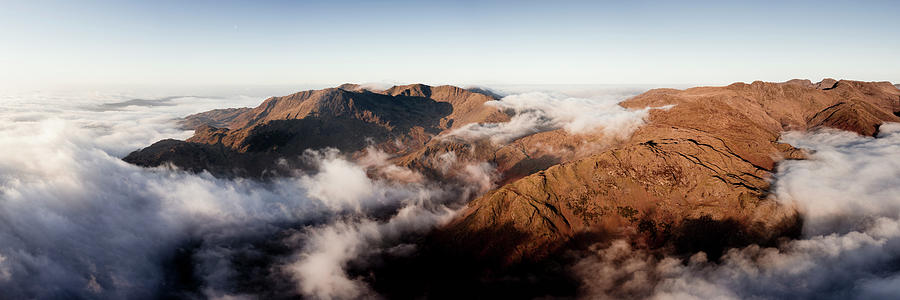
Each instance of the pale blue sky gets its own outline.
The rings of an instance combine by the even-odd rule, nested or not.
[[[661,3],[646,1],[575,2],[539,1],[448,1],[444,2],[386,1],[20,1],[0,1],[0,86],[21,85],[107,84],[126,85],[338,84],[344,82],[413,82],[463,84],[713,84],[756,80],[781,81],[793,78],[819,79],[826,77],[900,82],[900,1],[772,1],[744,1],[740,4],[692,1],[669,1]]]

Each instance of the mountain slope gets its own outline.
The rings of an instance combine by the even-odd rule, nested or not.
[[[467,211],[440,232],[447,243],[456,243],[481,255],[496,257],[511,262],[542,257],[577,238],[597,241],[617,237],[628,237],[652,247],[670,247],[687,252],[702,250],[715,257],[725,247],[750,243],[771,244],[778,236],[798,233],[799,217],[793,208],[781,206],[768,195],[769,180],[779,160],[803,158],[802,151],[777,141],[784,130],[804,130],[825,126],[852,131],[865,135],[874,135],[880,123],[900,121],[895,115],[900,109],[900,91],[889,84],[847,81],[813,84],[807,81],[792,81],[784,83],[738,83],[723,87],[704,87],[681,90],[664,89],[652,90],[621,103],[623,107],[638,108],[652,106],[675,105],[670,110],[652,110],[648,122],[621,145],[576,161],[561,164],[513,182],[472,201]]]

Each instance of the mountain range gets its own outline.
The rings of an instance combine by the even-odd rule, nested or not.
[[[809,81],[735,83],[727,86],[652,90],[618,103],[623,108],[633,111],[650,108],[644,124],[626,137],[613,137],[601,131],[573,133],[561,128],[545,128],[500,143],[488,137],[461,138],[453,134],[466,126],[509,123],[517,112],[494,105],[501,96],[487,90],[415,84],[376,90],[353,84],[268,98],[255,108],[225,108],[189,115],[180,124],[196,131],[187,141],[163,140],[129,154],[124,161],[150,168],[169,164],[194,172],[207,171],[219,177],[247,177],[265,180],[312,167],[300,157],[304,151],[331,147],[358,159],[373,150],[388,154],[390,163],[417,171],[437,182],[456,182],[459,170],[447,170],[446,159],[450,154],[456,162],[487,162],[496,168],[495,186],[481,195],[472,195],[467,207],[453,220],[428,235],[425,248],[453,250],[503,268],[540,262],[567,249],[624,238],[637,247],[674,254],[704,251],[715,260],[726,248],[752,244],[772,245],[780,239],[799,236],[803,219],[795,208],[780,204],[770,193],[770,184],[780,161],[806,159],[807,151],[779,141],[782,132],[831,128],[875,137],[883,122],[900,122],[900,90],[892,83],[826,79],[816,83]]]

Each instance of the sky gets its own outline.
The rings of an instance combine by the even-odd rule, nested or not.
[[[687,1],[444,1],[72,1],[0,1],[0,87],[44,87],[90,85],[271,85],[363,83],[369,82],[449,84],[724,84],[740,81],[837,78],[900,83],[900,18],[895,17],[900,3],[888,1],[745,1],[738,3]]]

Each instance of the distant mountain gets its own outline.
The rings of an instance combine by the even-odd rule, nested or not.
[[[282,97],[269,98],[256,108],[219,109],[189,116],[182,121],[183,126],[195,129],[195,135],[185,141],[165,140],[130,154],[123,160],[142,166],[156,166],[167,163],[193,171],[206,170],[221,176],[242,176],[257,177],[276,176],[295,167],[302,166],[303,162],[296,159],[304,150],[331,147],[347,152],[357,152],[370,145],[396,155],[406,154],[422,148],[432,137],[467,124],[477,122],[500,122],[508,120],[507,115],[484,103],[495,99],[486,95],[451,86],[432,87],[417,84],[395,87],[382,91],[365,90],[353,85],[344,85],[340,88],[305,91]],[[287,167],[278,162],[286,158]]]

